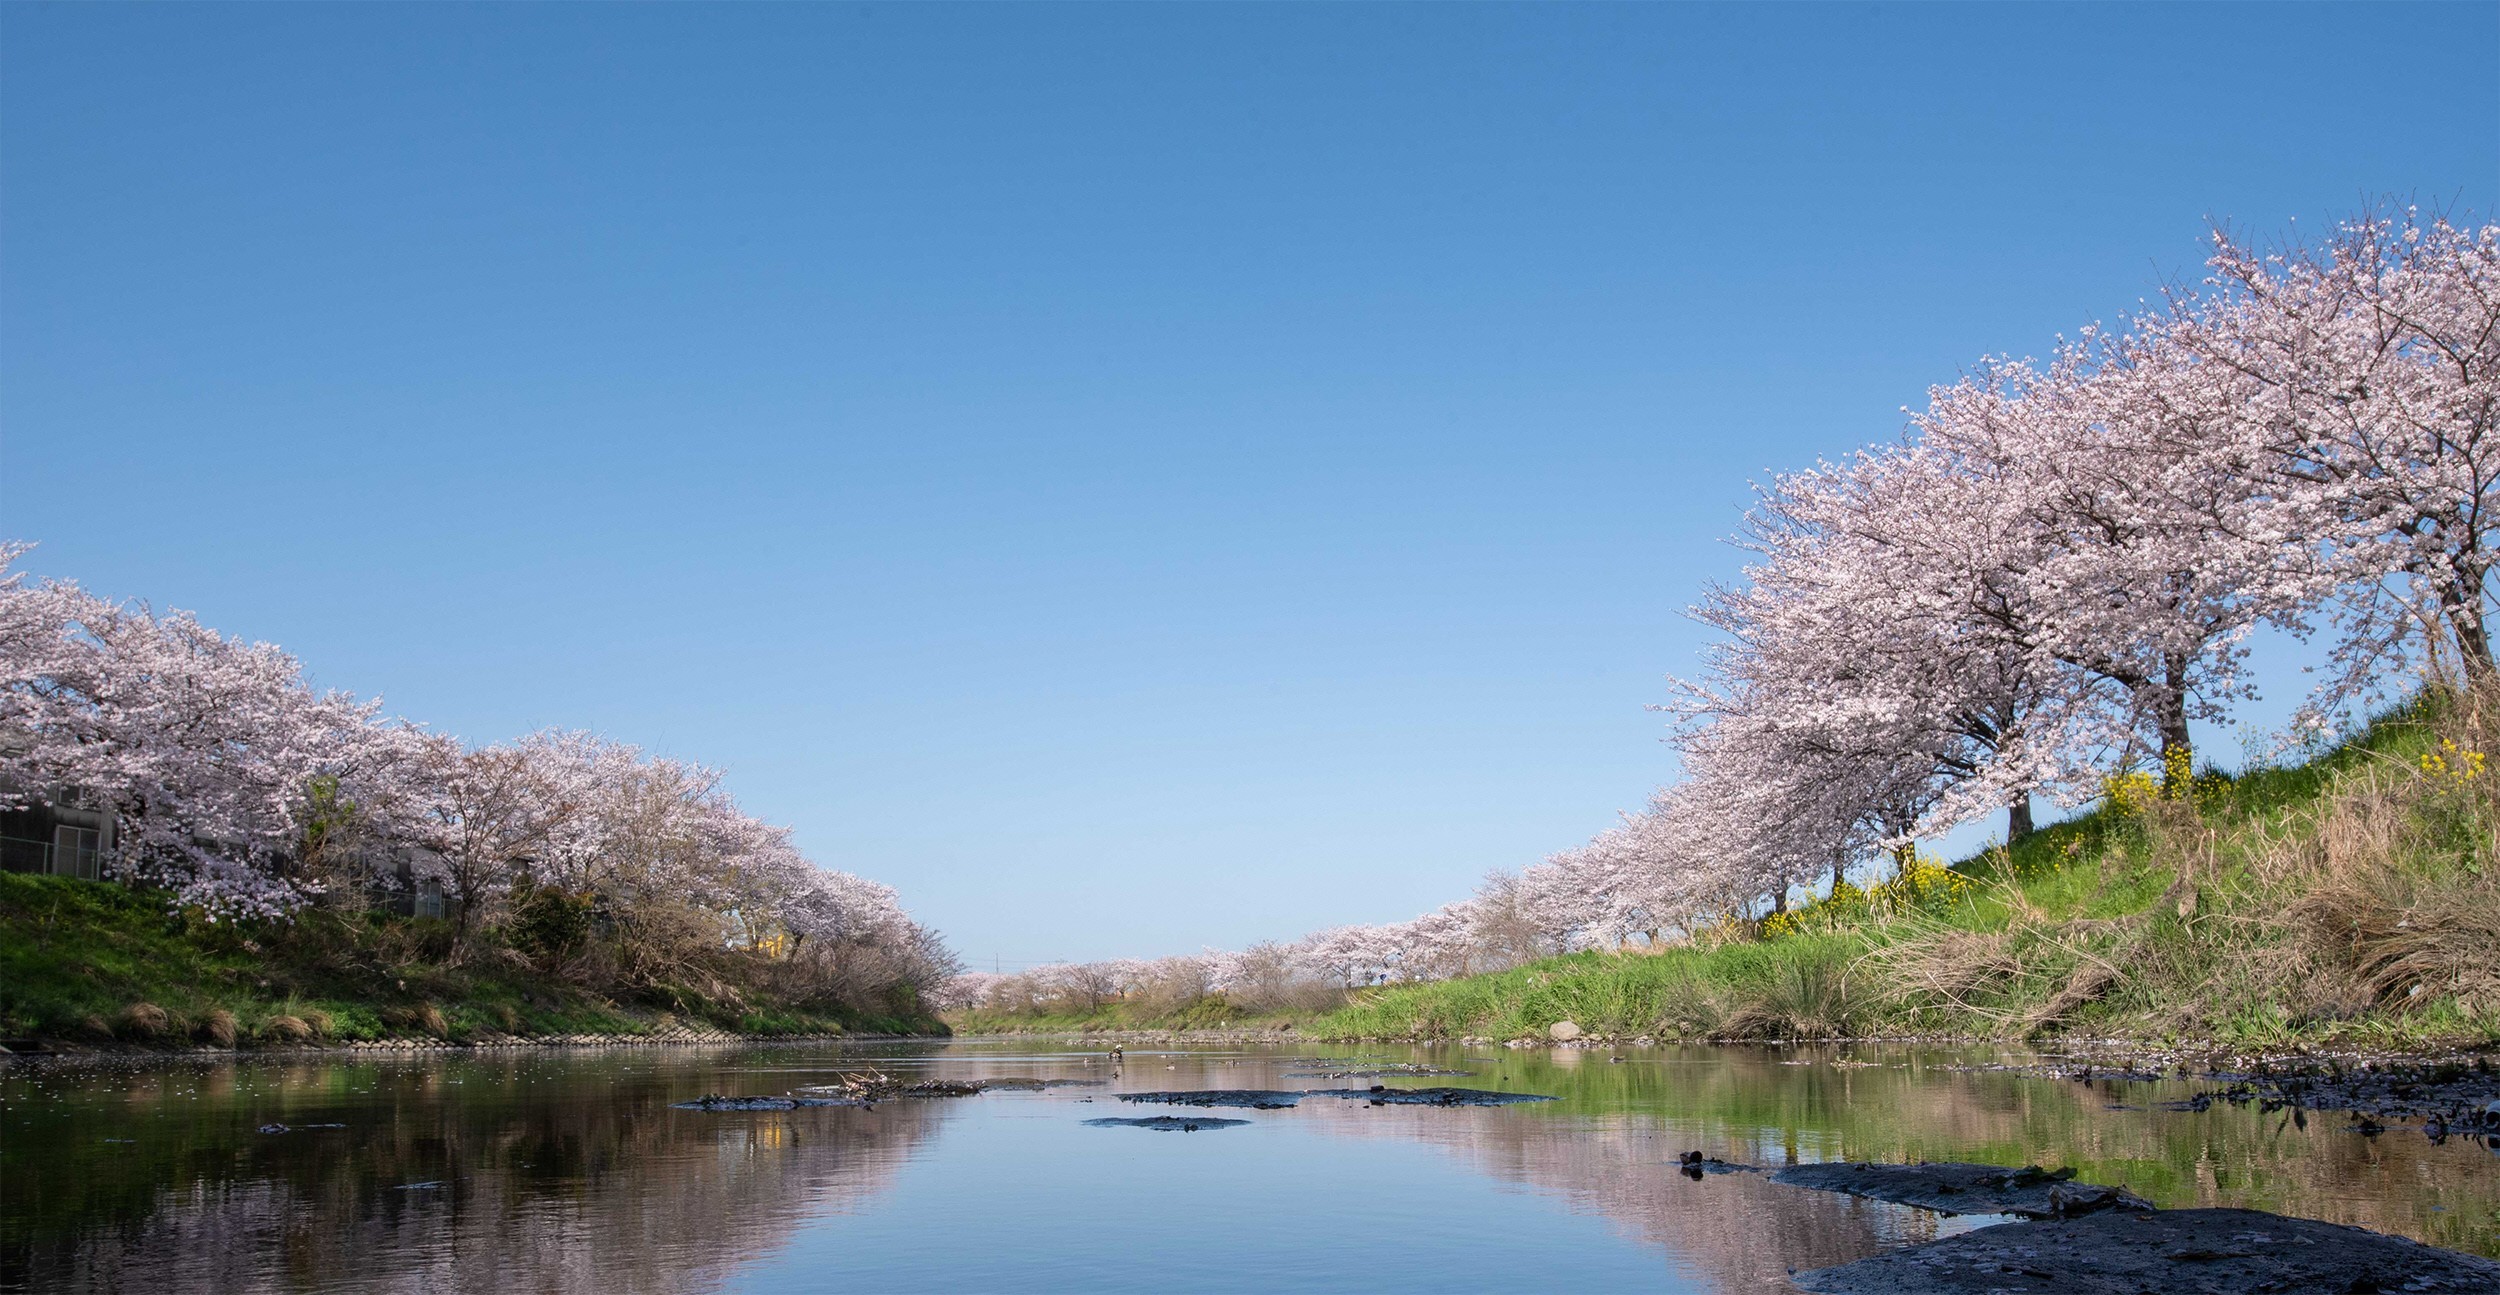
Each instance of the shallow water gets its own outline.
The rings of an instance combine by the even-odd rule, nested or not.
[[[1315,1045],[1131,1050],[1120,1064],[1072,1043],[974,1039],[962,1042],[77,1064],[17,1062],[0,1071],[0,1290],[597,1292],[1442,1290],[1633,1281],[1644,1291],[1782,1290],[1786,1274],[1989,1223],[1782,1186],[1750,1173],[1687,1178],[1671,1162],[1687,1149],[1754,1165],[1841,1159],[1955,1159],[2076,1166],[2087,1181],[2122,1184],[2164,1206],[2235,1205],[2350,1223],[2500,1257],[2500,1155],[2465,1137],[2434,1146],[2412,1128],[2364,1138],[2341,1116],[2157,1110],[2198,1084],[2058,1081],[1985,1070],[1993,1055],[1914,1049],[1680,1048],[1566,1051]],[[908,1078],[1034,1077],[1105,1080],[1107,1085],[779,1111],[698,1111],[672,1105],[707,1094],[780,1095],[866,1065]],[[1123,1104],[1117,1091],[1367,1087],[1452,1085],[1554,1095],[1554,1102],[1494,1107],[1402,1106],[1317,1097],[1280,1111]],[[1303,1073],[1373,1067],[1387,1061],[1474,1073],[1348,1080]],[[1246,1122],[1191,1131],[1087,1123],[1161,1115]]]

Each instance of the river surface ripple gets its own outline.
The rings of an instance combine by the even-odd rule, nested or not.
[[[1838,1159],[1961,1160],[2063,1166],[2169,1206],[2241,1206],[2352,1224],[2500,1258],[2500,1154],[2467,1137],[2435,1146],[2416,1128],[2363,1137],[2341,1115],[2159,1107],[2212,1085],[2044,1079],[1986,1069],[1996,1054],[1888,1047],[1539,1050],[1335,1045],[1140,1047],[1118,1061],[1074,1041],[971,1041],[8,1064],[0,1073],[0,1291],[584,1292],[1445,1290],[1623,1280],[1644,1291],[1776,1292],[1790,1271],[1831,1265],[1988,1223],[1783,1186],[1754,1173],[1685,1177],[1673,1162],[1686,1150],[1759,1166]],[[707,1094],[782,1096],[870,1066],[904,1079],[1030,1078],[1103,1082],[849,1107],[704,1112],[675,1105]],[[1368,1087],[1471,1086],[1555,1096],[1553,1103],[1428,1108],[1316,1097],[1282,1110],[1198,1110],[1119,1103],[1119,1091]],[[1190,1130],[1088,1122],[1159,1115],[1246,1120]],[[1405,1064],[1473,1073],[1348,1079],[1325,1074]]]

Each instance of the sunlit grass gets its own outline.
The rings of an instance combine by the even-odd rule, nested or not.
[[[2500,897],[2492,868],[2500,804],[2483,766],[2492,720],[2435,694],[2384,716],[2351,740],[2302,764],[2196,777],[2193,794],[2165,801],[2141,778],[2092,811],[1953,864],[1957,884],[1854,891],[1794,910],[1743,939],[1735,923],[1700,942],[1653,951],[1585,952],[1469,979],[1372,988],[1311,1029],[1324,1037],[1541,1037],[1560,1020],[1602,1037],[1676,1039],[1802,1038],[1883,1035],[2003,1039],[2077,1033],[2267,1049],[2339,1044],[2384,1048],[2500,1040]]]

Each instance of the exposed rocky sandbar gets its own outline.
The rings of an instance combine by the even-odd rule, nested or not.
[[[1857,1262],[1795,1275],[1795,1286],[1816,1295],[2128,1295],[2256,1295],[2260,1292],[2500,1292],[2500,1263],[2354,1227],[2235,1209],[2144,1210],[2106,1210],[2079,1218],[2000,1224]]]
[[[1786,1166],[1772,1175],[1773,1181],[1789,1185],[1850,1194],[1922,1208],[1945,1214],[2013,1214],[2033,1218],[2071,1217],[2109,1209],[2150,1210],[2153,1205],[2122,1188],[2075,1182],[2072,1168],[2046,1172],[2036,1165],[2013,1170],[2000,1166],[1959,1162],[1894,1165],[1857,1162],[1835,1162]]]

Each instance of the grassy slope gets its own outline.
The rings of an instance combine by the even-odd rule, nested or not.
[[[1207,997],[1173,1011],[1114,1001],[1092,1011],[1016,1013],[977,1009],[946,1013],[946,1022],[956,1034],[1053,1034],[1148,1030],[1233,1030],[1240,1031],[1292,1029],[1326,1014],[1322,1012],[1261,1012],[1228,1004],[1220,997]]]
[[[617,1003],[508,967],[454,967],[424,956],[425,948],[445,944],[439,922],[352,920],[314,911],[292,926],[213,926],[169,913],[160,895],[64,878],[0,873],[0,1035],[142,1042],[268,1042],[438,1037],[459,1041],[489,1035],[644,1034],[674,1023],[759,1034],[822,1033],[847,1028],[921,1033],[938,1028],[934,1021],[843,1020],[770,1008],[735,1011],[683,1003],[674,1014],[653,1003]],[[311,1026],[306,1037],[290,1021]]]
[[[2135,815],[2104,808],[1955,865],[1971,885],[1887,912],[1857,905],[1806,913],[1799,934],[1623,954],[1581,953],[1482,977],[1370,990],[1310,1031],[1324,1037],[1523,1037],[1567,1018],[1591,1033],[1630,1038],[1775,1038],[1921,1034],[2007,1038],[2065,1034],[2262,1049],[2341,1044],[2383,1048],[2500,1040],[2500,888],[2495,888],[2492,780],[2428,777],[2420,764],[2451,733],[2488,747],[2489,731],[2448,707],[2417,703],[2313,762],[2207,787],[2192,803],[2157,804]]]

